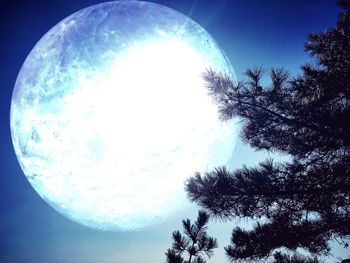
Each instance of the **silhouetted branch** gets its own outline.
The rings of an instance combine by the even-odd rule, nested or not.
[[[336,240],[345,247],[349,246],[343,237],[350,236],[350,0],[344,0],[339,2],[344,9],[335,27],[320,33],[311,33],[305,47],[306,51],[313,57],[315,62],[302,65],[302,74],[292,78],[286,70],[273,68],[270,72],[271,84],[263,85],[264,70],[258,66],[245,72],[246,81],[234,82],[229,76],[209,68],[204,74],[209,93],[218,107],[220,117],[225,120],[235,117],[241,118],[244,124],[241,136],[244,141],[257,150],[263,149],[290,155],[292,161],[277,163],[267,159],[256,167],[243,167],[234,171],[229,171],[224,167],[219,167],[203,174],[197,173],[186,184],[186,189],[189,199],[198,204],[216,218],[229,220],[239,216],[259,220],[250,231],[239,228],[233,230],[231,244],[225,248],[230,260],[250,260],[271,259],[274,254],[274,262],[319,262],[317,258],[307,258],[276,253],[276,249],[284,248],[293,251],[299,248],[305,249],[312,254],[326,255],[329,251],[328,240]],[[194,238],[199,227],[187,222],[184,226],[187,234],[205,251],[206,242]]]
[[[183,237],[179,231],[174,231],[172,235],[173,241],[172,248],[167,250],[166,255],[168,263],[179,263],[177,262],[192,263],[196,262],[199,263],[204,263],[205,261],[202,255],[206,255],[210,258],[213,254],[213,250],[217,247],[217,241],[214,237],[209,237],[206,232],[207,226],[209,219],[209,214],[203,211],[198,211],[198,215],[196,220],[192,225],[190,219],[186,219],[182,220],[183,227],[185,234],[188,237]],[[185,251],[188,254],[189,258],[186,262],[183,258],[182,255]]]

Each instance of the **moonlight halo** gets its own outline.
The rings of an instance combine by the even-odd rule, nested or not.
[[[186,16],[169,8],[148,2],[134,1],[116,1],[95,5],[79,11],[64,19],[43,36],[29,54],[18,75],[13,93],[11,105],[11,130],[13,143],[17,157],[24,173],[38,194],[55,209],[69,218],[84,225],[103,230],[133,230],[152,224],[165,218],[181,208],[185,202],[184,181],[196,171],[203,172],[216,166],[226,164],[232,155],[235,137],[235,122],[219,122],[216,107],[208,94],[201,74],[209,67],[222,71],[234,77],[233,69],[222,51],[213,39],[203,28]]]

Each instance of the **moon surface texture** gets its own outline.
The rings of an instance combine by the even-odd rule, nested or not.
[[[54,208],[67,217],[86,226],[104,230],[135,230],[163,221],[186,206],[185,181],[197,171],[204,172],[217,166],[227,164],[233,153],[236,130],[234,121],[221,122],[218,117],[217,107],[209,95],[201,74],[210,67],[235,77],[232,67],[223,52],[212,38],[203,28],[186,16],[169,8],[148,2],[136,1],[117,1],[103,3],[85,8],[62,20],[43,36],[27,57],[18,75],[13,93],[11,105],[11,130],[14,149],[23,171],[30,183],[39,195]]]

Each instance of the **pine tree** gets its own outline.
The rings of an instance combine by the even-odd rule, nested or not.
[[[190,200],[197,203],[216,218],[231,220],[236,217],[256,219],[256,224],[252,230],[233,228],[231,244],[224,249],[230,260],[249,260],[254,261],[264,258],[275,258],[275,262],[286,262],[287,255],[281,254],[277,249],[285,249],[292,252],[301,247],[315,256],[328,254],[330,249],[327,241],[334,240],[347,247],[346,237],[350,234],[350,0],[339,1],[343,9],[335,27],[324,32],[311,34],[305,46],[306,52],[312,56],[314,62],[302,66],[302,74],[292,78],[285,69],[270,69],[271,85],[262,85],[261,80],[265,71],[257,67],[246,71],[246,81],[237,83],[224,74],[209,69],[204,75],[210,94],[218,106],[220,115],[223,120],[239,117],[245,121],[241,136],[243,140],[255,149],[288,154],[291,158],[290,162],[277,163],[272,160],[267,160],[254,167],[246,167],[230,172],[224,166],[202,175],[198,173],[187,182],[186,189]],[[290,262],[312,262],[317,259],[298,259],[296,255]]]
[[[188,237],[184,237],[179,231],[174,231],[172,235],[173,241],[172,248],[167,250],[166,255],[167,263],[205,263],[204,255],[210,257],[213,255],[213,251],[217,246],[217,240],[214,238],[208,236],[206,230],[209,219],[209,215],[203,211],[198,212],[197,220],[192,224],[190,219],[181,220],[185,234]],[[188,260],[184,260],[183,255],[186,252],[188,256]]]

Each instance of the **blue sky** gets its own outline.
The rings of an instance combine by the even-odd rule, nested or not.
[[[37,41],[53,26],[68,15],[90,5],[102,2],[93,0],[21,1],[5,1],[1,2],[0,17],[0,128],[0,176],[1,180],[0,189],[0,262],[113,262],[120,263],[143,262],[165,262],[164,252],[171,244],[170,236],[173,230],[180,228],[182,218],[195,216],[197,208],[191,205],[182,213],[162,224],[136,232],[102,232],[84,227],[67,219],[58,213],[42,200],[31,187],[22,172],[16,158],[12,145],[9,124],[9,115],[11,96],[17,75],[26,57]],[[239,80],[246,68],[258,65],[266,68],[282,66],[294,74],[298,74],[303,63],[307,62],[309,58],[304,52],[304,45],[308,33],[322,31],[334,25],[339,11],[335,1],[299,0],[220,0],[216,1],[198,0],[159,0],[153,2],[168,6],[189,16],[201,25],[213,36],[229,58]],[[233,223],[213,223],[210,227],[210,233],[218,238],[220,246],[211,262],[226,262],[222,247],[228,244]],[[236,152],[231,161],[231,167],[239,167],[243,164],[254,164],[266,157],[266,153],[257,153],[238,142]]]

